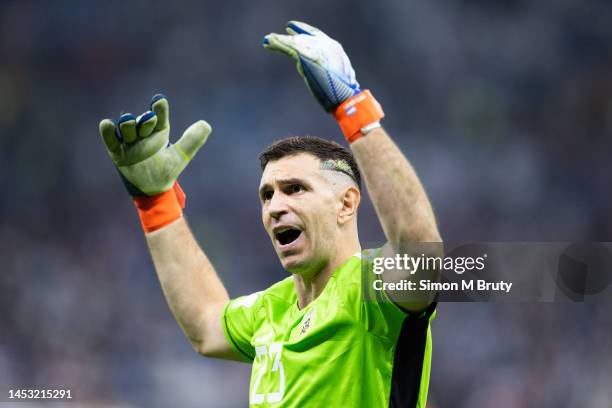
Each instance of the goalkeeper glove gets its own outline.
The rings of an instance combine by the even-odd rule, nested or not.
[[[105,119],[100,122],[99,129],[107,150],[138,210],[144,232],[152,232],[181,217],[185,202],[185,196],[177,182],[177,178],[207,139],[211,131],[210,125],[202,120],[192,124],[175,144],[169,143],[169,105],[165,96],[158,94],[152,98],[150,110],[137,117],[130,114],[122,114],[116,125],[111,119]]]
[[[361,90],[350,61],[340,44],[318,29],[302,22],[290,21],[286,29],[288,35],[284,35],[272,33],[265,36],[263,43],[264,47],[291,57],[296,61],[297,69],[311,92],[327,112],[333,113],[350,144],[361,137],[373,128],[380,127],[379,121],[383,118],[384,114],[381,107],[368,90]]]

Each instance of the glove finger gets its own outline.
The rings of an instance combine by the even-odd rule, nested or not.
[[[115,152],[119,150],[121,143],[117,137],[115,125],[113,121],[109,119],[103,119],[99,124],[99,131],[102,138],[109,152]]]
[[[178,149],[186,158],[188,162],[194,156],[200,148],[206,141],[212,130],[210,125],[205,120],[201,120],[191,125],[183,134],[181,138],[172,146]]]
[[[125,143],[131,143],[135,142],[137,137],[136,124],[136,118],[131,113],[128,113],[121,115],[121,116],[118,122],[118,127],[121,135]]]
[[[169,106],[168,101],[163,94],[157,94],[152,98],[151,105],[151,110],[154,111],[157,117],[157,123],[154,129],[156,131],[169,127]]]
[[[141,138],[145,138],[151,135],[158,121],[155,112],[147,111],[139,116],[137,119],[137,127],[136,125],[138,136]]]
[[[286,31],[291,35],[305,34],[308,35],[325,34],[321,30],[306,23],[298,21],[289,21],[287,24]]]
[[[296,61],[296,66],[298,73],[301,77],[305,79],[306,78],[305,75],[304,70],[302,65],[302,61],[298,58]]]
[[[294,37],[287,35],[281,35],[274,33],[272,33],[265,36],[263,43],[264,48],[277,52],[281,53],[295,59],[299,58],[298,57],[298,53],[296,49],[296,45]]]

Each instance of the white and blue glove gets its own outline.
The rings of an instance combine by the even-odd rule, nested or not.
[[[291,20],[286,27],[287,35],[272,33],[265,36],[263,42],[265,48],[290,56],[296,61],[298,71],[306,83],[311,92],[327,112],[333,112],[345,101],[361,91],[349,59],[340,43],[328,36],[320,30],[305,23]]]
[[[348,142],[353,143],[373,130],[380,127],[380,120],[384,117],[384,113],[380,105],[368,90],[361,90],[349,59],[340,43],[331,38],[318,29],[302,22],[290,21],[286,29],[288,35],[272,33],[264,37],[263,46],[268,49],[288,56],[296,61],[297,69],[311,92],[326,111],[333,114]]]

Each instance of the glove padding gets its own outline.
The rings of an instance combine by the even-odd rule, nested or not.
[[[210,125],[205,121],[201,120],[194,123],[185,131],[180,139],[174,144],[169,143],[170,126],[169,121],[169,104],[164,95],[159,94],[154,96],[151,102],[151,110],[144,113],[137,118],[130,114],[123,114],[116,125],[111,119],[105,119],[100,122],[99,129],[109,155],[117,168],[128,191],[133,197],[150,196],[159,194],[172,188],[177,178],[207,139],[211,131]]]
[[[296,61],[298,73],[302,76],[311,92],[327,112],[334,112],[340,104],[361,91],[349,59],[340,44],[318,29],[302,22],[290,21],[286,29],[288,35],[284,35],[272,33],[264,36],[263,47],[289,56]]]

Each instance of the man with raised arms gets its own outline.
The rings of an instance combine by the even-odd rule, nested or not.
[[[425,407],[431,358],[430,322],[436,305],[431,297],[398,297],[395,293],[375,292],[368,280],[372,257],[407,253],[411,244],[441,241],[429,200],[413,168],[381,126],[384,111],[369,91],[360,88],[349,60],[340,44],[319,30],[302,22],[289,22],[286,35],[270,34],[264,38],[264,48],[292,57],[314,98],[337,120],[349,144],[350,151],[333,142],[314,137],[294,137],[281,140],[268,147],[260,157],[262,173],[259,189],[263,224],[281,264],[290,276],[265,290],[232,300],[202,249],[195,240],[182,213],[186,197],[175,180],[208,137],[212,128],[203,120],[191,125],[176,144],[169,144],[169,104],[163,95],[154,96],[150,110],[137,117],[124,113],[116,124],[107,118],[100,123],[100,131],[112,159],[135,202],[145,233],[146,240],[165,296],[176,319],[195,350],[204,356],[252,362],[252,375],[249,393],[251,407]],[[388,243],[378,250],[362,250],[358,237],[357,218],[363,176]],[[408,270],[385,274],[385,282],[412,279]],[[418,277],[436,280],[432,273]]]

